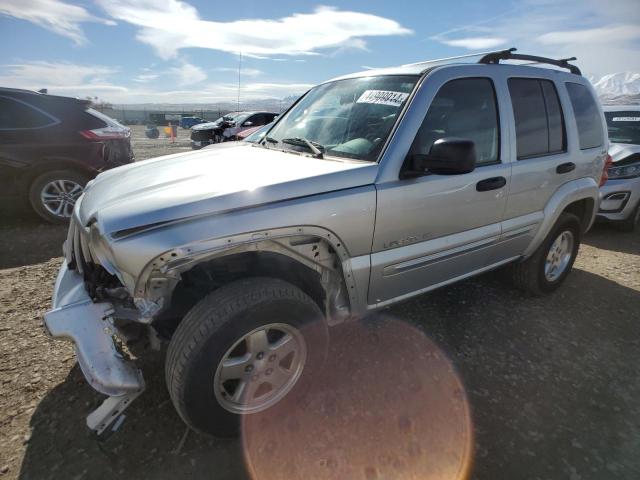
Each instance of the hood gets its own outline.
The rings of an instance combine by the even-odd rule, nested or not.
[[[250,145],[239,142],[222,148],[206,149],[156,158],[119,167],[100,174],[86,188],[78,209],[78,216],[84,226],[95,219],[103,233],[111,233],[137,227],[201,215],[226,212],[273,202],[372,184],[377,176],[377,164],[319,159]]]
[[[612,159],[614,163],[621,161],[633,154],[640,154],[640,145],[634,144],[614,143],[610,143],[610,146],[608,152]]]
[[[215,121],[213,122],[199,123],[191,127],[192,130],[205,130],[214,129],[218,127],[223,123],[219,121]]]

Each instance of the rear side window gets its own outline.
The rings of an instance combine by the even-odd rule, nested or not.
[[[588,149],[598,147],[602,145],[604,141],[603,129],[600,114],[594,98],[589,89],[583,85],[575,83],[566,83],[567,89],[576,121],[578,132],[580,149]]]
[[[517,156],[518,160],[558,153],[566,151],[565,129],[562,111],[555,86],[552,81],[539,79],[511,78],[508,83],[514,115],[516,132]]]
[[[467,78],[450,81],[441,87],[431,104],[410,150],[410,154],[429,154],[431,147],[436,140],[447,137],[456,137],[469,139],[474,142],[477,156],[477,165],[493,163],[499,161],[499,125],[495,94],[492,82],[486,78]]]
[[[56,123],[56,120],[43,112],[25,103],[6,97],[0,97],[0,129],[24,129],[39,128]]]

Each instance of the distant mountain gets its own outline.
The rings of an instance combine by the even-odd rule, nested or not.
[[[598,79],[590,78],[592,83],[602,102],[610,104],[640,104],[640,73],[626,72],[620,72],[606,75]]]

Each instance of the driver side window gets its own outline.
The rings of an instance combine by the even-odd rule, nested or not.
[[[441,87],[433,100],[410,149],[410,156],[416,154],[428,155],[433,144],[436,140],[447,137],[463,138],[474,141],[478,166],[499,162],[499,125],[495,92],[491,80],[487,78],[467,78],[450,81]]]

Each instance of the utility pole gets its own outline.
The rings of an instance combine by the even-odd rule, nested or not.
[[[242,52],[239,53],[238,74],[238,82],[237,103],[237,111],[240,111],[240,98],[241,78],[241,70],[242,56]]]

